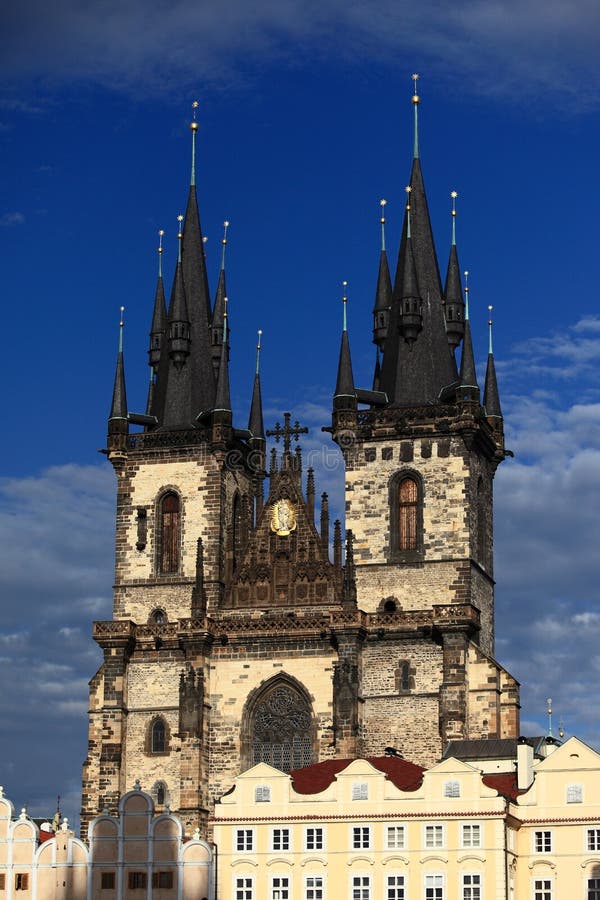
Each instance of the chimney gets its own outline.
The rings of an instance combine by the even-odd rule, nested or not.
[[[526,737],[519,737],[517,741],[517,786],[519,790],[525,790],[529,788],[533,781],[533,748],[527,741]]]

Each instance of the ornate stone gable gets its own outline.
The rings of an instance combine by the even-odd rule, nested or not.
[[[225,598],[224,608],[235,609],[289,607],[293,608],[340,604],[342,597],[342,569],[329,562],[328,525],[321,534],[317,531],[313,518],[314,503],[303,495],[301,466],[299,452],[293,457],[287,449],[282,455],[281,467],[277,469],[274,457],[272,461],[269,494],[257,520],[255,529],[250,532],[239,563]]]

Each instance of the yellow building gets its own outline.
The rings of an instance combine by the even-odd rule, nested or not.
[[[527,791],[519,796],[511,806],[510,813],[514,820],[510,836],[514,856],[510,871],[511,899],[532,898],[536,900],[562,900],[568,898],[585,898],[589,900],[600,900],[600,755],[574,736],[542,761],[533,766],[533,782]]]
[[[575,738],[534,764],[532,747],[522,742],[511,773],[483,774],[479,768],[450,758],[427,770],[395,757],[327,761],[286,775],[262,763],[238,776],[233,791],[222,797],[215,810],[214,835],[219,855],[217,900],[371,900],[555,900],[574,897],[600,900],[600,755]]]

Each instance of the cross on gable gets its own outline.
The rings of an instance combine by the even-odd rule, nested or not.
[[[299,435],[308,433],[308,427],[300,427],[299,423],[297,419],[293,426],[290,424],[291,420],[291,413],[285,411],[284,416],[284,423],[283,428],[278,421],[273,430],[267,430],[266,435],[275,437],[277,444],[282,437],[283,439],[284,453],[289,453],[292,439],[299,440]]]

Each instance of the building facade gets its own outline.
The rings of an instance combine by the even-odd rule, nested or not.
[[[13,806],[0,789],[0,897],[7,900],[130,900],[151,897],[155,900],[214,900],[213,849],[196,835],[185,837],[181,820],[168,813],[156,815],[152,798],[137,786],[120,799],[117,816],[103,814],[92,820],[84,840],[77,839],[65,820],[54,830],[49,822],[40,829],[24,810],[15,818]]]
[[[451,246],[445,285],[440,279],[418,149],[416,123],[419,98],[414,96],[415,140],[406,211],[394,282],[382,247],[373,317],[376,358],[372,385],[365,389],[355,386],[347,329],[342,334],[330,429],[346,464],[346,520],[331,527],[326,494],[317,510],[314,472],[303,470],[298,438],[306,430],[288,414],[269,432],[264,429],[258,356],[247,429],[234,425],[229,390],[229,337],[224,260],[214,301],[209,293],[195,182],[196,122],[192,123],[192,175],[186,214],[180,230],[178,260],[168,307],[160,264],[150,336],[151,383],[145,413],[132,413],[127,401],[121,340],[108,427],[107,457],[115,469],[117,490],[116,566],[113,618],[93,626],[105,660],[90,684],[89,751],[84,765],[82,819],[89,823],[103,808],[116,815],[119,799],[140,778],[159,809],[178,811],[187,832],[199,826],[206,835],[215,800],[230,788],[238,774],[261,761],[284,771],[331,759],[380,755],[387,745],[428,766],[440,758],[448,740],[516,737],[519,733],[519,685],[494,658],[493,477],[505,455],[502,417],[491,347],[483,392],[479,388],[455,240]],[[267,457],[266,440],[271,435],[280,446]]]
[[[218,900],[323,900],[342,897],[354,900],[490,900],[562,900],[567,897],[599,900],[600,876],[600,755],[574,737],[545,757],[534,762],[532,747],[523,741],[511,773],[483,775],[477,767],[449,758],[427,770],[393,757],[325,762],[287,775],[260,764],[237,777],[235,787],[215,808],[214,835],[219,848]]]

